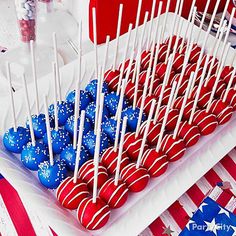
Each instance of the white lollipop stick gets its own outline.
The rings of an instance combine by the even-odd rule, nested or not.
[[[222,13],[220,22],[217,32],[216,37],[218,38],[219,35],[222,27],[223,26],[223,22],[224,22],[228,7],[231,0],[227,0],[226,4],[225,5],[223,13]]]
[[[215,82],[213,88],[211,92],[211,95],[209,101],[207,105],[206,112],[208,113],[210,109],[212,102],[214,98],[215,92],[216,92],[218,83],[220,79],[220,76],[222,72],[223,68],[223,64],[222,64],[219,70],[219,73],[217,74]]]
[[[154,13],[155,15],[156,0],[153,0],[152,9],[151,13],[150,26],[149,28],[147,41],[146,46],[146,53],[149,49],[151,38],[153,25]]]
[[[141,163],[142,158],[144,150],[144,147],[146,143],[147,137],[149,131],[151,120],[153,116],[155,106],[156,102],[156,100],[153,100],[151,104],[150,112],[149,113],[148,118],[145,129],[144,134],[142,141],[141,146],[139,153],[138,160],[137,158],[136,168],[138,169]]]
[[[7,77],[9,85],[9,92],[11,105],[11,109],[13,124],[13,128],[14,132],[17,132],[17,127],[16,118],[15,107],[13,95],[12,86],[11,75],[9,62],[6,62],[6,67]]]
[[[143,27],[140,40],[138,48],[138,52],[137,55],[140,55],[142,50],[143,42],[146,29],[147,22],[149,13],[150,12],[146,12],[145,15]],[[136,74],[137,72],[137,62],[136,62],[134,71],[132,79],[133,84],[134,83]]]
[[[106,67],[107,63],[108,54],[109,48],[110,39],[110,35],[109,34],[106,38],[105,48],[105,52],[103,64],[102,69],[103,67],[103,74],[105,74]]]
[[[121,116],[122,112],[123,103],[124,97],[125,87],[126,85],[124,80],[123,79],[122,84],[121,93],[119,102],[117,112],[117,120],[116,131],[115,140],[114,147],[114,151],[117,152],[119,139],[120,129]]]
[[[100,148],[101,130],[102,115],[103,111],[104,96],[103,92],[101,95],[100,104],[99,114],[98,121],[98,129],[96,135],[95,153],[94,156],[94,175],[93,192],[93,203],[97,203],[96,202],[98,183],[98,174],[99,160]]]
[[[159,97],[157,106],[156,111],[154,118],[154,124],[156,124],[158,116],[162,101],[166,85],[167,85],[169,77],[173,62],[173,57],[172,55],[169,57],[169,61],[168,61],[166,73],[164,78],[161,90],[160,95]]]
[[[58,54],[57,39],[56,34],[57,33],[53,32],[53,44],[54,54],[54,58],[56,69],[57,87],[58,85],[57,91],[58,89],[58,101],[61,102],[61,98],[62,98],[61,94],[60,81],[61,80],[60,77],[59,63],[58,58]]]
[[[236,67],[234,67],[234,69],[230,78],[230,80],[228,84],[223,98],[223,102],[225,102],[227,98],[228,94],[233,82],[235,75],[236,71]]]
[[[125,136],[127,124],[127,117],[124,117],[122,125],[121,140],[120,138],[119,150],[118,154],[117,163],[115,175],[115,186],[119,185],[118,184],[119,179],[120,167],[123,151],[124,136]]]
[[[131,24],[129,24],[129,27],[127,37],[125,49],[124,54],[123,60],[121,66],[120,72],[118,85],[117,89],[117,93],[115,94],[119,95],[121,84],[121,82],[123,78],[125,63],[128,52],[130,40],[131,32],[133,25]]]
[[[24,91],[26,105],[27,111],[28,120],[29,122],[30,132],[32,144],[34,147],[36,143],[34,132],[32,118],[30,110],[30,105],[29,100],[27,87],[26,83],[25,76],[26,75],[22,74],[22,79]]]
[[[176,5],[174,16],[173,24],[169,37],[169,41],[167,49],[166,57],[165,60],[165,64],[167,64],[167,61],[171,51],[172,37],[174,34],[176,26],[177,21],[178,11],[180,3],[180,0],[177,0]]]
[[[165,128],[167,121],[169,113],[169,112],[171,105],[173,97],[177,83],[175,81],[172,86],[171,92],[167,106],[163,121],[161,128],[160,134],[159,135],[158,142],[156,147],[156,151],[159,152],[161,144],[162,139],[164,134]]]
[[[170,0],[167,0],[166,8],[164,20],[163,24],[163,28],[161,34],[161,38],[164,38],[164,36],[166,28],[167,20],[167,16],[169,11],[170,5]]]
[[[95,76],[97,80],[98,77],[98,59],[97,44],[97,30],[96,15],[96,8],[93,8],[92,10],[93,26],[93,36],[94,44],[95,60]]]
[[[201,35],[201,30],[204,24],[206,16],[209,6],[209,5],[211,1],[212,0],[207,0],[207,2],[203,13],[199,28],[198,34],[196,40],[197,44],[198,43],[200,35]]]
[[[116,67],[117,57],[119,45],[119,41],[121,26],[122,19],[123,9],[123,4],[120,4],[119,11],[118,20],[117,29],[116,40],[115,51],[114,56],[113,67],[113,71],[115,71]]]
[[[138,91],[139,79],[141,67],[140,65],[141,63],[141,55],[138,55],[138,58],[136,59],[137,69],[137,73],[135,83],[134,99],[133,102],[133,110],[135,109],[137,102],[137,95]]]
[[[196,15],[197,9],[195,6],[193,9],[193,13],[192,18],[190,30],[188,39],[187,44],[189,44],[192,38],[192,36],[194,25]]]
[[[160,40],[161,40],[160,38],[161,34],[158,35],[158,36],[156,48],[156,51],[154,59],[153,68],[152,72],[150,85],[149,90],[149,96],[151,96],[153,91],[153,87],[155,78],[155,69],[157,65],[159,52],[160,44]],[[162,27],[160,27],[160,32],[162,32]]]
[[[53,85],[54,91],[54,115],[55,125],[55,129],[57,132],[59,127],[58,122],[58,112],[57,97],[57,86],[56,71],[56,67],[55,63],[52,63],[53,74],[53,78],[54,86]]]
[[[103,83],[100,81],[102,80],[101,75],[102,68],[100,66],[98,69],[98,77],[97,88],[96,103],[95,121],[94,128],[94,132],[96,135],[98,122],[99,108],[100,98],[101,90],[101,86],[103,86]]]
[[[180,111],[176,125],[176,126],[174,130],[173,139],[176,139],[179,129],[180,125],[183,115],[186,104],[188,97],[189,94],[191,90],[190,91],[191,87],[191,86],[193,83],[194,76],[194,72],[192,72],[189,80],[187,89],[185,93],[182,105]]]
[[[77,137],[78,133],[77,135],[78,122],[79,112],[80,96],[80,81],[79,79],[76,86],[75,95],[75,100],[74,117],[74,126],[73,133],[74,131],[73,138],[73,148],[76,149],[77,143]]]
[[[51,131],[49,117],[48,109],[47,96],[44,96],[44,104],[45,112],[46,126],[48,141],[49,157],[51,167],[52,166],[54,165],[53,151],[52,146]]]
[[[179,52],[181,53],[183,49],[185,41],[187,38],[187,36],[189,32],[189,28],[191,24],[192,20],[190,19],[194,18],[193,14],[194,8],[196,1],[197,0],[194,0],[192,3],[192,4],[188,18],[187,28],[186,29],[184,34],[183,39],[179,48]]]
[[[221,63],[219,63],[216,73],[217,75],[219,73],[219,69],[222,64],[225,65],[225,62],[227,57],[223,57],[221,61]],[[224,51],[222,51],[224,56],[225,53],[227,55],[229,51],[230,46],[231,48],[231,43],[227,43],[226,48],[225,47]],[[236,54],[233,58],[233,60],[231,64],[232,65],[234,61]]]
[[[34,46],[34,42],[32,39],[30,42],[30,49],[31,57],[32,71],[34,83],[35,96],[36,106],[36,115],[39,115],[39,103],[38,92],[37,75],[36,70],[35,55]]]
[[[194,116],[197,106],[198,100],[200,95],[201,89],[203,85],[204,81],[208,66],[209,58],[210,60],[210,56],[211,55],[207,54],[206,61],[205,65],[204,65],[202,74],[200,80],[196,93],[196,95],[194,101],[193,107],[191,112],[189,122],[188,122],[191,126]]]
[[[78,182],[77,181],[78,173],[80,158],[81,149],[83,136],[84,125],[85,117],[85,112],[84,110],[82,111],[81,112],[80,122],[79,133],[77,145],[76,157],[74,173],[73,180],[74,183]]]
[[[142,0],[139,0],[138,5],[136,18],[135,29],[134,44],[134,48],[137,42],[138,27],[139,25],[140,20],[140,16],[142,5]]]
[[[147,72],[146,80],[145,83],[143,92],[142,97],[140,109],[139,114],[137,126],[135,136],[136,139],[139,133],[140,128],[142,120],[143,113],[145,102],[146,97],[147,93],[148,86],[150,78],[151,71],[150,67]]]

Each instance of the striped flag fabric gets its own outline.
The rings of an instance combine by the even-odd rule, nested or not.
[[[217,164],[210,170],[199,180],[184,194],[173,204],[145,230],[139,235],[144,236],[163,236],[169,235],[176,236],[180,234],[187,224],[204,199],[208,196],[215,201],[220,205],[230,211],[236,214],[236,202],[235,194],[236,184],[236,149],[234,149],[227,155]]]

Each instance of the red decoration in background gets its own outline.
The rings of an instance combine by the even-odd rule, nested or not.
[[[137,9],[138,5],[138,0],[90,0],[89,9],[89,26],[90,38],[93,42],[93,31],[92,12],[92,8],[95,7],[97,16],[97,40],[98,44],[104,43],[107,35],[110,35],[111,39],[114,39],[116,35],[117,21],[118,18],[119,4],[123,3],[124,7],[123,12],[123,16],[121,30],[121,34],[127,33],[129,24],[131,23],[135,25]],[[147,11],[151,12],[152,4],[153,0],[143,0],[140,20],[141,24],[143,23],[145,12]],[[187,17],[193,0],[184,0],[183,16]],[[204,11],[205,6],[202,2],[202,0],[196,0],[197,11]],[[217,0],[211,0],[208,13],[212,13],[215,6]],[[222,0],[219,7],[218,12],[222,12],[225,5],[226,0]],[[170,11],[173,12],[175,8],[176,0],[171,0]],[[163,0],[163,8],[162,12],[165,12],[166,4],[167,0]],[[156,12],[155,13],[157,16],[157,11],[160,0],[157,0]]]

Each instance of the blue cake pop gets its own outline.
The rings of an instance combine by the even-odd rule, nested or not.
[[[3,139],[3,143],[6,149],[11,152],[16,153],[21,153],[22,150],[24,145],[25,145],[29,142],[30,138],[30,133],[28,129],[18,126],[15,132],[14,129],[15,128],[10,128],[4,135]]]
[[[70,116],[72,117],[69,117],[65,125],[65,129],[69,132],[72,137],[73,137],[74,133],[74,115]],[[83,133],[85,134],[86,133],[93,128],[92,127],[92,126],[89,119],[86,116],[84,124],[84,129]],[[77,128],[78,126],[77,130],[79,133],[80,119],[79,117],[78,119],[78,123]]]
[[[92,99],[94,100],[92,101],[96,101],[97,91],[97,86],[98,80],[96,79],[94,80],[93,80],[86,86],[85,91],[87,91]],[[106,94],[107,93],[109,92],[109,88],[107,83],[105,82],[103,82],[102,93]]]
[[[29,169],[34,171],[38,170],[39,166],[39,164],[43,162],[48,160],[48,156],[49,156],[48,150],[42,143],[36,142],[34,147],[31,142],[27,143],[23,148],[23,149],[21,153],[21,160],[24,165],[25,166]]]
[[[45,161],[39,165],[38,173],[38,177],[41,183],[46,187],[50,189],[56,189],[60,184],[67,176],[67,172],[66,165],[64,161],[54,161],[54,164],[51,166],[49,161]]]
[[[52,143],[53,153],[56,154],[60,154],[63,150],[70,142],[70,137],[69,133],[65,130],[61,128],[60,128],[57,130],[52,129],[51,132]],[[48,139],[47,134],[46,132],[43,138],[43,141],[46,146],[48,146]]]
[[[86,107],[85,113],[86,111],[86,116],[94,126],[96,114],[96,104],[95,102],[91,102],[87,108]],[[104,107],[102,117],[102,121],[104,121],[109,118],[109,114],[108,110]]]
[[[80,108],[78,109],[83,110],[85,110],[87,106],[88,106],[91,101],[91,99],[89,93],[86,91],[80,90]],[[74,90],[70,92],[69,92],[66,98],[66,100],[74,106],[75,102],[75,90]]]
[[[59,126],[64,126],[68,118],[72,115],[73,115],[74,110],[73,109],[73,105],[70,103],[66,101],[60,101],[62,102],[57,102],[58,112],[58,122]],[[49,107],[49,114],[50,116],[54,116],[54,104],[51,104]]]
[[[74,149],[72,144],[69,144],[62,152],[60,155],[61,160],[64,160],[66,164],[67,169],[71,171],[74,171],[75,167],[76,157],[76,150]],[[90,159],[90,155],[87,149],[83,146],[81,146],[80,159],[79,164],[79,168],[87,161]]]
[[[103,122],[101,126],[102,130],[108,137],[111,143],[114,143],[115,141],[116,132],[117,122],[113,116],[112,118],[110,118]]]
[[[94,156],[95,148],[96,138],[96,134],[95,136],[94,131],[89,131],[88,133],[83,136],[83,144],[85,147],[89,152],[92,157]],[[107,136],[104,132],[101,132],[101,136],[100,151],[100,155],[107,147],[108,149],[109,144]]]
[[[131,107],[129,107],[125,109],[122,113],[122,120],[126,115],[128,119],[127,121],[128,127],[128,128],[131,132],[135,132],[137,127],[139,115],[140,109],[136,107],[133,111],[133,108]],[[144,112],[142,115],[142,121],[143,123],[146,119],[146,116]]]
[[[117,111],[120,98],[120,96],[116,94],[117,93],[113,91],[113,92],[110,93],[106,95],[104,100],[104,104],[108,110],[110,112],[111,116],[115,116]],[[123,106],[122,110],[128,107],[129,104],[128,100],[124,98],[123,102]]]
[[[34,132],[36,138],[39,139],[43,138],[43,137],[46,132],[46,125],[45,116],[44,114],[41,114],[37,115],[32,115],[32,120]],[[53,121],[54,121],[53,117],[50,116],[50,123],[52,127],[53,125]],[[26,125],[29,130],[29,123],[27,119]]]

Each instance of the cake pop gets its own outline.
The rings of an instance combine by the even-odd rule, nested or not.
[[[123,148],[124,136],[126,131],[127,121],[127,117],[125,117],[123,121],[122,127],[121,136],[119,147],[119,152],[117,149],[116,145],[119,145],[116,143],[115,145],[113,150],[112,148],[112,153],[116,153],[115,161],[116,163],[115,164],[113,160],[114,168],[115,177],[114,179],[112,178],[107,181],[102,187],[99,192],[99,196],[108,204],[110,208],[118,208],[122,206],[126,202],[128,195],[128,189],[125,183],[119,179],[120,172],[129,162],[125,165],[124,164],[124,155]],[[103,161],[106,159],[107,162],[107,160],[106,156]],[[108,154],[107,157],[109,157]]]
[[[40,163],[48,160],[48,151],[44,145],[42,143],[36,142],[35,137],[33,126],[30,109],[30,105],[29,100],[27,87],[24,74],[23,74],[22,78],[26,105],[27,111],[27,115],[29,122],[31,140],[32,141],[23,146],[23,149],[21,153],[21,160],[22,162],[28,169],[33,170],[38,170],[39,166]]]
[[[106,71],[106,72],[104,76],[105,81],[110,89],[114,91],[117,90],[118,86],[119,79],[120,73],[120,71],[118,70],[113,70],[115,71],[110,70]]]
[[[30,134],[29,130],[23,127],[19,126],[17,128],[16,122],[15,107],[12,89],[11,76],[9,63],[7,62],[6,64],[7,76],[9,84],[9,92],[11,104],[11,110],[13,121],[13,127],[6,131],[3,137],[3,143],[6,149],[11,152],[16,153],[21,153],[22,150],[24,145],[27,144],[30,138]]]
[[[53,153],[53,149],[52,144],[50,127],[48,109],[47,100],[45,96],[44,101],[45,111],[47,130],[48,145],[49,153],[49,160],[51,161],[45,161],[41,163],[40,163],[38,171],[38,177],[41,183],[46,187],[50,189],[56,189],[59,185],[66,177],[67,174],[66,165],[64,161],[56,160],[54,160]]]
[[[81,110],[85,110],[91,101],[91,99],[88,92],[81,90],[80,93],[80,98],[79,109]],[[74,105],[75,103],[75,90],[74,90],[70,92],[69,92],[67,96],[66,97],[66,101],[69,103]]]
[[[57,189],[56,194],[56,196],[58,200],[62,206],[68,209],[73,210],[77,209],[79,205],[82,201],[84,199],[89,195],[89,192],[86,183],[82,182],[81,180],[77,178],[75,183],[73,182],[73,178],[69,177],[67,177],[60,185]]]
[[[220,97],[223,92],[226,88],[226,84],[222,81],[224,80],[219,79],[217,87],[215,94],[218,97]],[[210,92],[213,87],[216,80],[216,75],[212,75],[206,83],[206,87],[207,87]]]

